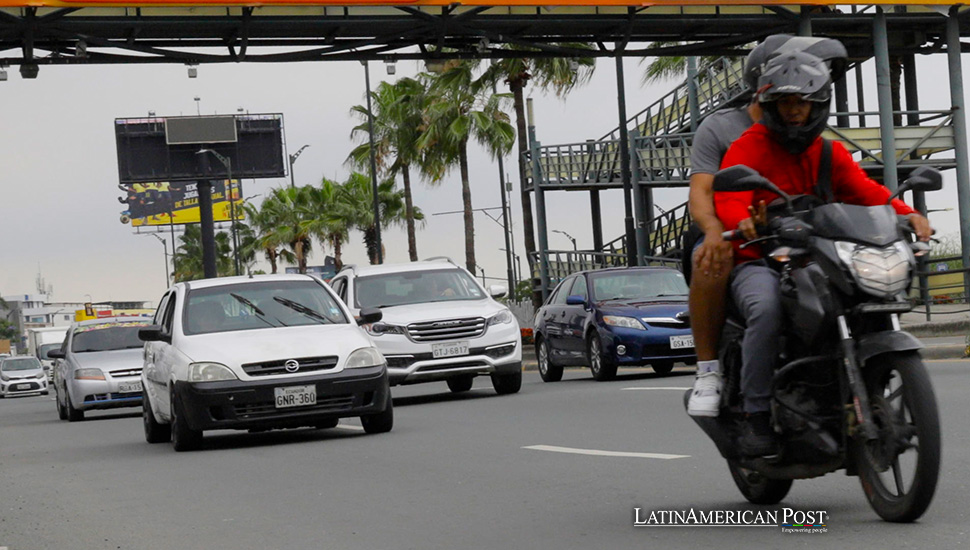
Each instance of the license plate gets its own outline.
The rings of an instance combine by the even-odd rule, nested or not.
[[[685,335],[683,336],[670,336],[670,347],[673,349],[694,348],[694,340],[692,335]]]
[[[459,342],[440,344],[432,344],[432,353],[434,359],[448,357],[468,355],[469,353],[469,344],[466,340],[465,342]]]
[[[30,389],[31,385],[32,384],[26,383],[28,384],[16,384],[15,389],[19,390],[23,390]]]
[[[140,392],[143,390],[141,380],[136,382],[119,383],[119,393],[127,393]]]
[[[317,403],[316,385],[306,385],[304,386],[291,386],[274,388],[275,396],[275,404],[276,408],[283,408],[313,405]]]

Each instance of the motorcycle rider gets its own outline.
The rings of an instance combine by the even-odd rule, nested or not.
[[[765,66],[759,79],[758,98],[763,111],[763,121],[754,125],[730,146],[722,163],[722,168],[743,164],[755,170],[790,195],[815,194],[815,183],[823,153],[823,140],[820,136],[825,127],[830,108],[831,82],[829,69],[820,58],[802,52],[791,52],[772,58]],[[754,457],[776,455],[779,449],[770,424],[770,390],[783,320],[779,291],[779,276],[762,258],[761,247],[754,245],[740,250],[736,241],[730,287],[732,297],[746,325],[742,343],[741,389],[747,425],[739,442],[741,454]],[[891,193],[887,188],[870,179],[841,144],[831,141],[831,191],[836,201],[869,206],[885,204]],[[746,239],[757,238],[756,226],[766,221],[766,203],[777,197],[773,193],[759,190],[743,192],[714,192],[716,214],[726,229],[741,229]],[[906,216],[919,239],[928,241],[932,232],[928,220],[897,198],[891,203],[898,214]]]
[[[718,342],[725,318],[725,297],[729,274],[733,266],[731,245],[722,238],[723,227],[715,212],[713,181],[728,148],[747,129],[762,118],[762,110],[756,92],[762,68],[771,57],[784,52],[799,51],[814,52],[829,64],[839,76],[843,73],[847,53],[841,43],[832,39],[779,34],[770,36],[750,51],[745,61],[743,80],[749,92],[746,103],[736,108],[719,110],[705,118],[696,131],[692,147],[689,199],[690,214],[701,235],[690,247],[689,276],[689,309],[697,359],[697,375],[687,405],[688,415],[714,417],[719,414],[722,382],[717,354]]]

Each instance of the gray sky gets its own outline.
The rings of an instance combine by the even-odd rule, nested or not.
[[[8,68],[9,80],[0,84],[0,167],[0,231],[4,236],[0,258],[0,295],[34,293],[38,271],[53,288],[55,301],[82,300],[87,293],[95,300],[157,300],[165,288],[161,242],[121,224],[116,153],[112,121],[119,117],[193,115],[198,97],[201,114],[232,114],[240,107],[250,112],[283,113],[289,151],[309,143],[294,167],[297,185],[316,183],[325,176],[342,182],[350,171],[343,163],[351,148],[349,107],[364,101],[363,67],[354,61],[293,64],[201,65],[196,79],[188,79],[184,65],[76,66],[42,66],[37,80],[22,80],[16,67]],[[598,138],[617,125],[615,68],[612,60],[600,60],[592,82],[562,101],[551,95],[532,93],[535,98],[537,137],[546,146]],[[462,216],[431,214],[462,209],[457,170],[434,188],[417,181],[414,200],[427,217],[417,236],[419,257],[446,255],[464,264]],[[577,239],[580,250],[593,246],[586,193],[548,192],[549,228],[564,230]],[[475,213],[477,259],[489,277],[505,277],[504,241],[501,228],[482,214]],[[945,55],[919,59],[921,108],[946,109],[949,105]],[[474,208],[500,206],[497,165],[477,148],[471,158],[471,183]],[[675,83],[644,88],[638,84],[642,68],[632,59],[626,61],[628,112],[631,116],[668,91]],[[930,214],[941,235],[959,231],[952,171],[946,175],[946,189],[928,197],[930,209],[953,207],[955,211]],[[614,191],[603,194],[604,240],[611,240],[623,234],[623,195]],[[386,262],[407,262],[407,240],[403,227],[385,231]],[[514,179],[513,206],[517,253],[523,251],[515,157],[505,158],[506,172]],[[417,73],[416,62],[401,62],[395,76],[386,75],[383,63],[371,63],[371,84]],[[244,195],[266,195],[270,189],[290,183],[285,179],[244,180]],[[360,233],[353,233],[344,253],[345,263],[367,263]],[[666,210],[686,201],[686,189],[657,191],[655,201]],[[549,233],[550,248],[566,250],[573,246],[563,235]],[[868,108],[875,111],[875,86],[870,84]],[[323,263],[318,244],[309,264]],[[870,83],[876,82],[869,63]]]

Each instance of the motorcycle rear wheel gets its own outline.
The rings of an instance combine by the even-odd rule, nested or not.
[[[915,352],[881,354],[868,360],[864,372],[874,422],[878,432],[878,439],[868,444],[860,439],[855,440],[855,457],[862,487],[873,509],[882,519],[892,522],[913,522],[925,512],[933,498],[939,475],[941,444],[939,417],[935,396],[928,374],[920,356]]]
[[[745,498],[752,503],[762,505],[773,505],[781,501],[788,493],[794,480],[783,480],[769,479],[754,471],[743,468],[734,460],[728,460],[728,466],[734,482]]]

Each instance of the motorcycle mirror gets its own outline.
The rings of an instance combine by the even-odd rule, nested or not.
[[[770,191],[780,196],[785,200],[788,212],[792,212],[792,205],[790,196],[781,190],[777,186],[750,167],[742,165],[737,165],[720,170],[715,174],[713,186],[714,191],[723,192],[734,192],[751,191],[759,189]]]
[[[920,166],[912,171],[909,177],[901,184],[897,190],[889,199],[890,201],[908,190],[913,190],[925,192],[942,190],[942,175],[937,169],[927,166]]]

